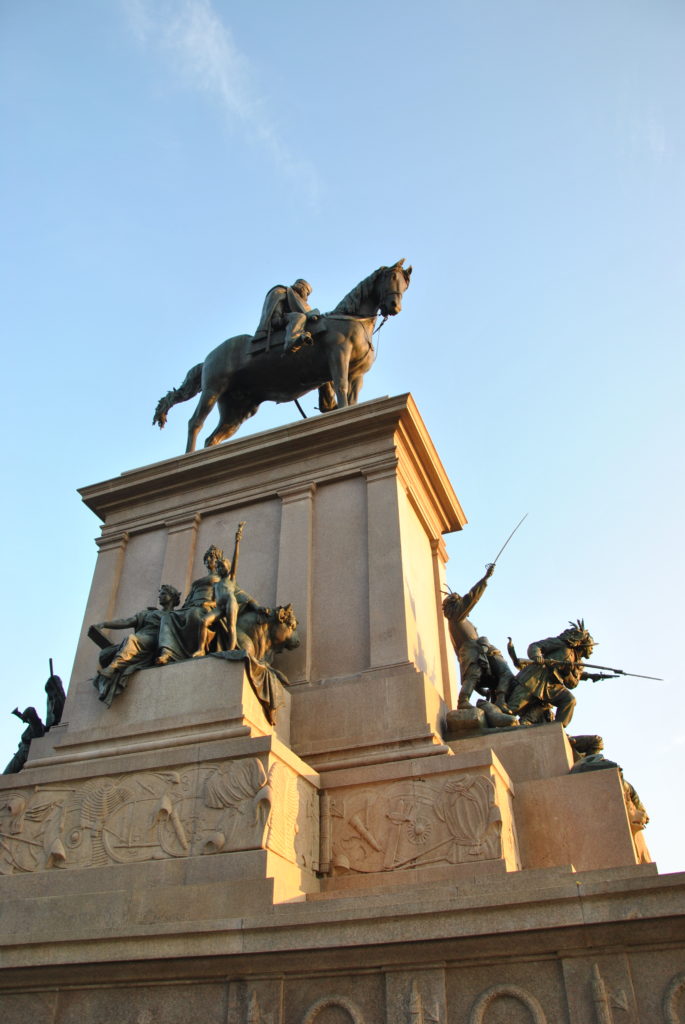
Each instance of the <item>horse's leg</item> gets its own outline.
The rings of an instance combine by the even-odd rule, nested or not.
[[[347,407],[348,403],[348,396],[349,350],[345,347],[336,345],[329,354],[329,367],[333,386],[335,391],[337,402],[337,408]]]
[[[363,382],[363,374],[359,373],[350,379],[348,393],[348,401],[349,405],[356,405],[358,402],[358,398]]]
[[[319,397],[319,411],[323,413],[334,410],[336,406],[335,393],[331,382],[327,382],[318,389]]]
[[[254,415],[259,407],[259,403],[244,395],[225,393],[218,400],[220,419],[219,424],[205,442],[205,447],[213,446],[230,437],[235,433],[245,420]]]
[[[207,389],[203,389],[199,403],[189,421],[188,430],[188,439],[186,452],[191,452],[195,450],[197,437],[207,417],[213,408],[217,400],[218,396],[215,392]]]

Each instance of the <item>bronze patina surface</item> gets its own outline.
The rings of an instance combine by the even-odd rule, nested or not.
[[[153,420],[162,429],[172,406],[200,394],[199,402],[189,422],[187,453],[195,449],[197,437],[209,413],[218,404],[220,423],[205,442],[205,447],[214,445],[232,436],[246,419],[255,414],[263,401],[288,402],[319,387],[321,411],[356,405],[364,376],[375,360],[372,336],[378,312],[385,318],[401,312],[403,294],[409,285],[412,268],[404,268],[400,259],[395,265],[379,268],[358,284],[331,312],[319,317],[317,311],[309,309],[306,299],[312,288],[300,278],[291,289],[278,285],[268,293],[256,336],[240,335],[230,338],[209,353],[205,360],[192,368],[179,388],[170,390],[158,403]],[[312,344],[306,344],[305,328],[310,325]],[[270,345],[271,332],[276,328],[275,343]],[[285,338],[278,333],[286,326]]]

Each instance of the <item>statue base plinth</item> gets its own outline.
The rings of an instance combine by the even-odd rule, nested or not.
[[[442,737],[446,705],[430,680],[412,664],[405,663],[344,678],[337,678],[308,686],[300,685],[292,688],[291,734],[293,747],[305,761],[321,772],[427,756],[449,752]]]
[[[441,609],[446,553],[441,534],[461,528],[464,516],[410,396],[372,402],[133,471],[82,492],[104,523],[98,560],[62,724],[33,745],[24,771],[0,779],[0,889],[3,910],[0,1000],[5,1024],[68,1024],[112,1021],[229,1024],[322,1024],[326,1021],[362,1022],[528,1020],[584,1024],[620,1011],[627,1020],[679,1019],[685,1009],[685,875],[659,877],[643,845],[634,839],[617,768],[571,775],[572,752],[560,725],[485,731],[481,709],[455,711],[455,665]],[[276,660],[291,680],[272,727],[240,664],[208,658],[138,672],[108,710],[92,687],[97,651],[87,635],[90,624],[129,616],[150,604],[161,582],[184,591],[202,574],[202,554],[210,544],[226,544],[241,519],[247,523],[240,561],[240,583],[268,607],[293,602],[301,644]]]
[[[69,726],[51,730],[45,737],[32,743],[29,767],[37,768],[71,762],[94,762],[101,758],[115,758],[139,753],[172,749],[179,746],[198,745],[245,736],[275,736],[287,746],[290,741],[290,716],[291,696],[287,688],[278,684],[276,722],[271,726],[250,682],[242,662],[207,657],[159,667],[152,667],[133,674],[125,691],[115,698],[109,709],[98,700],[94,687],[85,692],[83,706],[75,708],[70,717]]]

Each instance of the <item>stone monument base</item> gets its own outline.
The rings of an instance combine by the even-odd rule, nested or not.
[[[572,754],[560,725],[454,740],[434,754],[316,772],[267,729],[228,736],[129,753],[101,750],[95,761],[66,760],[56,775],[55,754],[4,784],[3,868],[25,866],[2,880],[3,959],[0,974],[0,1006],[5,1024],[184,1022],[195,1017],[211,1024],[341,1024],[345,1022],[534,1022],[679,1021],[685,1019],[684,920],[685,875],[660,876],[652,863],[639,863],[617,770],[569,775]],[[226,689],[225,664],[189,665],[189,673]],[[245,680],[232,665],[235,708]],[[63,823],[59,847],[55,819],[58,799]]]
[[[558,724],[483,732],[483,711],[451,712],[457,683],[441,607],[446,552],[441,534],[460,528],[465,518],[410,396],[355,407],[125,474],[83,492],[104,523],[99,556],[64,714],[64,723],[33,744],[23,772],[0,778],[0,1007],[2,1024],[407,1024],[628,1024],[685,1021],[685,874],[659,876],[626,803],[617,768],[572,775],[573,751]],[[202,553],[210,543],[224,543],[243,519],[247,524],[240,564],[240,583],[271,607],[293,602],[301,645],[277,663],[294,684],[278,692],[276,722],[272,726],[242,664],[210,657],[136,672],[109,709],[100,704],[92,684],[97,652],[88,637],[89,624],[125,617],[147,606],[163,581],[185,592],[202,571]]]

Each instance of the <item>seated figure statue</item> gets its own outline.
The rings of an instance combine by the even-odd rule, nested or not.
[[[294,352],[304,344],[312,342],[311,335],[306,329],[308,322],[317,319],[320,315],[318,309],[312,309],[307,300],[313,289],[305,279],[298,278],[291,287],[280,285],[273,286],[266,295],[259,324],[254,335],[255,342],[265,337],[268,343],[272,333],[285,328],[284,352]]]
[[[158,652],[160,628],[162,622],[180,601],[180,592],[172,586],[163,583],[159,592],[159,609],[149,607],[129,617],[97,623],[95,628],[122,629],[131,628],[135,631],[120,643],[103,648],[99,656],[99,669],[93,683],[98,691],[100,700],[110,707],[114,698],[125,689],[129,676],[139,669],[148,667],[154,664]]]
[[[224,559],[223,551],[212,545],[203,556],[208,574],[193,582],[188,596],[182,607],[165,618],[160,627],[158,665],[204,656],[211,652],[234,650],[237,646],[237,623],[240,612],[245,609],[268,615],[269,611],[238,586],[236,579],[239,549],[244,522],[237,529],[232,560]]]
[[[159,595],[160,609],[148,608],[130,617],[99,623],[91,628],[88,635],[102,647],[97,676],[93,681],[101,700],[109,706],[115,696],[125,688],[129,676],[138,669],[212,655],[245,662],[250,681],[272,725],[279,705],[276,688],[287,679],[271,665],[274,655],[298,647],[297,622],[291,605],[272,610],[263,606],[239,587],[236,579],[240,541],[245,523],[239,523],[232,560],[224,558],[222,550],[211,544],[203,557],[207,573],[193,582],[185,602],[179,609],[180,593],[173,587],[162,585]],[[98,632],[103,628],[131,628],[135,631],[119,644],[108,644],[108,639]]]
[[[159,640],[159,653],[155,663],[161,665],[194,657],[200,657],[206,654],[206,639],[207,635],[206,620],[215,616],[216,604],[215,585],[219,583],[218,565],[223,558],[223,551],[212,544],[202,558],[207,571],[205,576],[199,578],[192,583],[189,593],[181,608],[165,618],[160,625]]]

